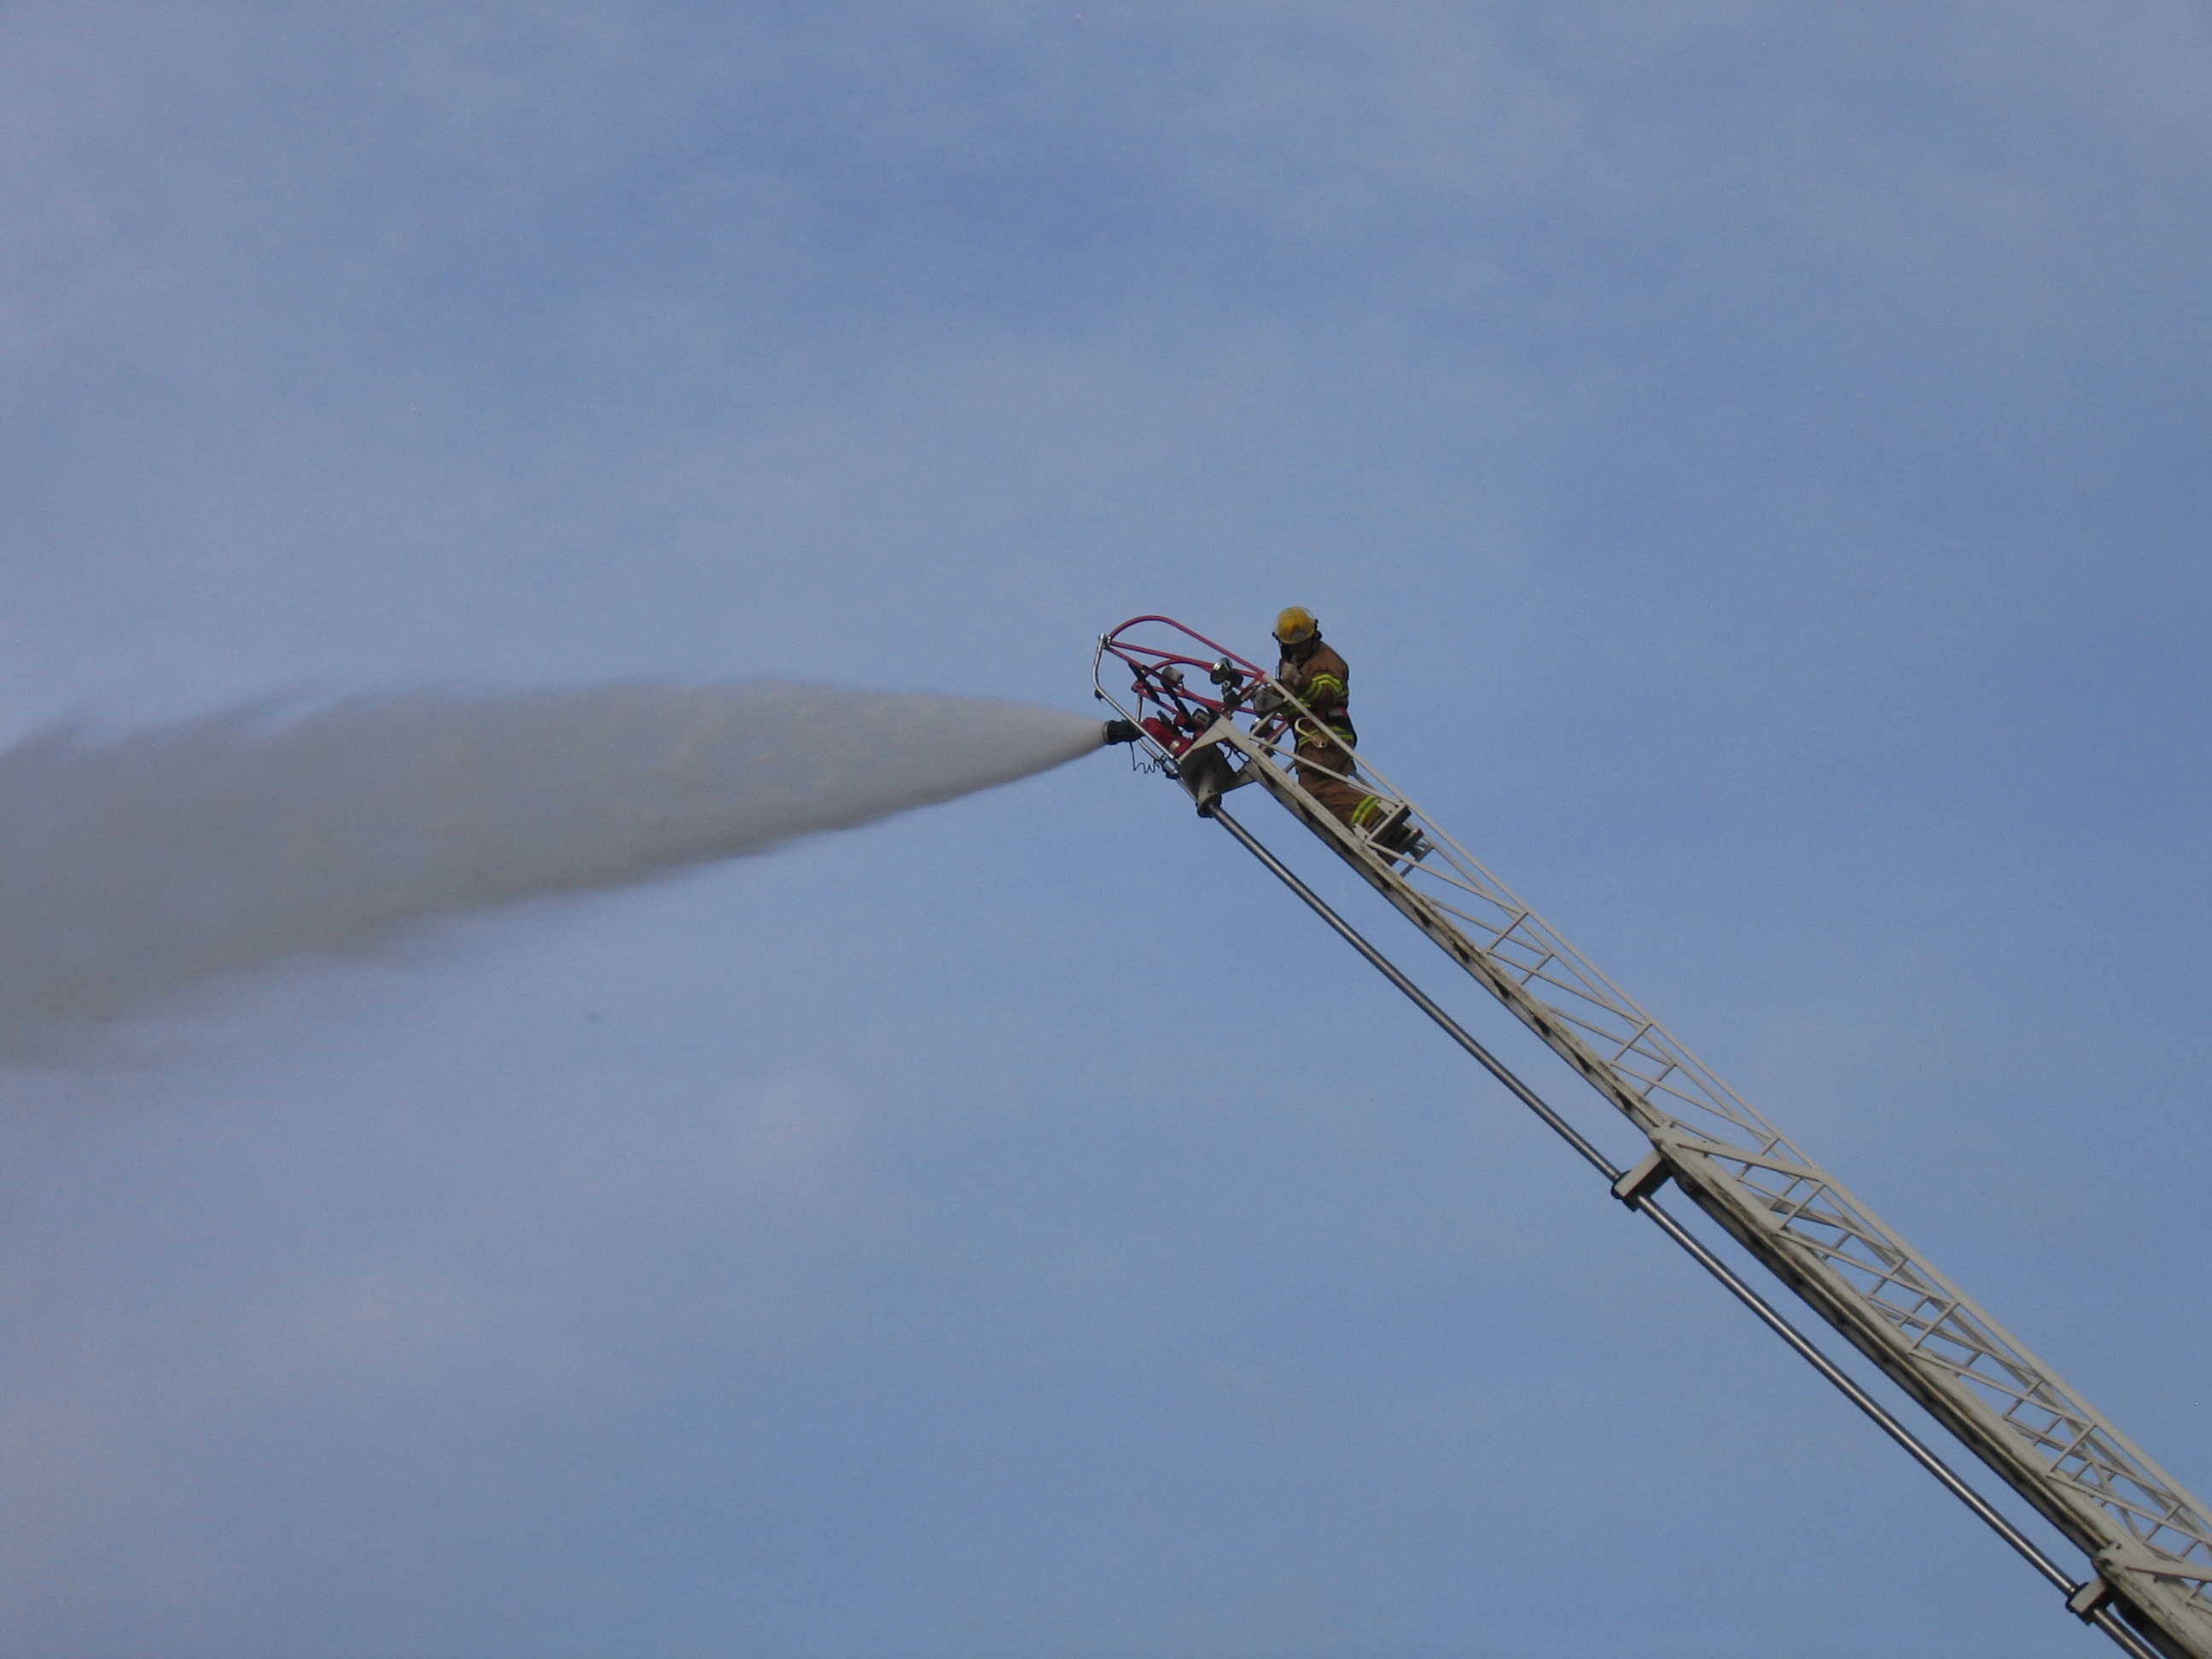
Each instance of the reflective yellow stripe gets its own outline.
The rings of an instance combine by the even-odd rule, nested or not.
[[[1343,693],[1346,688],[1344,681],[1330,675],[1320,674],[1314,677],[1309,683],[1308,688],[1310,692],[1326,687],[1332,687],[1340,693]]]
[[[1382,803],[1378,798],[1370,795],[1364,798],[1354,810],[1350,819],[1352,827],[1358,828],[1364,824],[1372,811],[1379,807]]]

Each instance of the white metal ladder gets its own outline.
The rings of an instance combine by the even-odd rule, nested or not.
[[[1395,842],[1348,828],[1297,783],[1285,726],[1304,706],[1249,664],[1242,679],[1224,658],[1221,700],[1204,700],[1212,724],[1164,744],[1148,729],[1147,746],[1216,819],[1614,1182],[1614,1194],[1660,1220],[1714,1271],[2063,1589],[2072,1609],[2140,1655],[2147,1642],[2168,1659],[2212,1659],[2212,1534],[2204,1507],[1837,1181],[1783,1135],[1362,757],[1338,769],[1380,801],[1370,820],[1418,834]],[[1633,1170],[1617,1171],[1222,809],[1227,792],[1255,782],[1258,783],[1643,1132],[1652,1151]],[[2092,1559],[2094,1576],[2076,1585],[1697,1243],[1649,1200],[1668,1178]],[[1283,710],[1254,717],[1251,703]],[[1100,678],[1099,696],[1122,707]],[[1115,635],[1101,643],[1102,669]]]

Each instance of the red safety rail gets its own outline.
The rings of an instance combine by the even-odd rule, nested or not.
[[[1098,667],[1100,690],[1103,692],[1107,659],[1111,658],[1129,671],[1138,721],[1147,736],[1170,756],[1180,756],[1226,711],[1232,713],[1252,691],[1272,678],[1267,672],[1170,617],[1144,615],[1124,622],[1101,637]],[[1217,695],[1209,696],[1190,685],[1186,669],[1200,670]],[[1129,636],[1137,629],[1152,631],[1156,642],[1141,641]],[[1164,640],[1157,631],[1170,630]]]

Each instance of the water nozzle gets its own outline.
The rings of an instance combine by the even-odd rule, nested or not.
[[[1103,722],[1103,741],[1104,744],[1134,744],[1139,740],[1142,735],[1140,729],[1134,722],[1121,718]]]

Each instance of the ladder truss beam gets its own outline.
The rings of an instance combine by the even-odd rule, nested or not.
[[[1218,805],[1228,791],[1257,783],[1643,1133],[1684,1193],[2094,1561],[2109,1602],[2167,1659],[2212,1659],[2212,1529],[2204,1508],[1905,1240],[1749,1104],[1360,756],[1344,747],[1330,770],[1377,799],[1371,820],[1390,836],[1347,829],[1302,787],[1292,756],[1294,721],[1313,734],[1328,729],[1266,672],[1165,617],[1141,617],[1101,638],[1095,682],[1098,695],[1139,724],[1152,759],[1252,849],[1274,862]],[[1220,696],[1201,696],[1186,684],[1185,665],[1204,670]],[[1131,675],[1132,707],[1103,678],[1109,665]],[[1555,1122],[1589,1157],[1587,1141]]]

